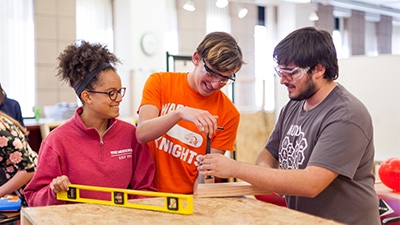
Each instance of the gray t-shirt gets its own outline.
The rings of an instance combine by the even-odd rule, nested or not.
[[[282,108],[276,125],[266,145],[267,150],[279,161],[280,169],[303,169],[310,165],[322,167],[340,174],[327,188],[314,198],[291,196],[285,196],[289,208],[351,225],[376,225],[380,224],[378,205],[378,198],[374,188],[374,177],[373,173],[374,157],[373,127],[370,115],[365,106],[342,86],[338,84],[330,94],[316,107],[308,111],[303,110],[304,101],[290,101]]]

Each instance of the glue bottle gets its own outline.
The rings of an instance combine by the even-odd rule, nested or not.
[[[40,119],[40,108],[39,107],[35,107],[35,117],[36,123],[39,123]]]

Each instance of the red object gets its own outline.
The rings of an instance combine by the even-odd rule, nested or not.
[[[381,164],[378,171],[379,176],[383,184],[392,189],[395,191],[400,191],[400,158],[391,158],[387,160],[381,163]]]
[[[280,206],[282,206],[287,207],[286,202],[284,197],[279,195],[275,193],[271,193],[273,194],[259,195],[255,195],[255,198],[258,200],[274,204]]]

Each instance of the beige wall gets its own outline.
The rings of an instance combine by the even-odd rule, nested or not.
[[[348,90],[364,103],[371,115],[374,127],[375,159],[382,161],[392,157],[400,157],[400,108],[398,100],[400,96],[398,89],[398,85],[400,82],[400,76],[393,72],[393,65],[397,65],[400,61],[400,55],[380,55],[375,57],[361,56],[356,56],[346,59],[339,60],[339,75],[338,82],[345,86]]]
[[[53,105],[59,102],[76,102],[76,97],[72,89],[68,84],[62,83],[55,77],[56,73],[57,62],[56,59],[65,46],[74,42],[76,38],[75,13],[75,0],[34,0],[34,7],[35,35],[35,47],[36,86],[36,103],[42,110],[44,105]]]

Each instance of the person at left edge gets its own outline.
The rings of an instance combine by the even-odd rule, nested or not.
[[[70,119],[52,131],[42,142],[39,152],[37,172],[25,189],[25,194],[29,206],[39,206],[61,204],[67,203],[56,199],[56,194],[60,191],[67,191],[69,183],[75,184],[104,187],[141,190],[148,191],[157,191],[153,186],[153,181],[155,168],[148,145],[138,143],[135,135],[136,127],[132,124],[123,121],[117,118],[119,114],[119,106],[125,93],[125,89],[121,84],[121,80],[114,66],[121,61],[103,45],[81,41],[81,43],[68,45],[59,57],[58,75],[61,79],[69,82],[82,102],[82,106],[77,109],[74,117]],[[82,190],[81,197],[92,199],[111,200],[109,192],[89,191]],[[143,197],[141,196],[129,196],[133,197]]]
[[[9,98],[8,97],[4,89],[2,87],[0,82],[0,111],[4,112],[5,113],[9,116],[16,120],[23,126],[25,126],[24,123],[20,105],[19,102],[13,99]]]
[[[15,194],[20,198],[22,207],[27,205],[24,194],[24,187],[34,175],[37,163],[37,153],[31,149],[27,141],[26,137],[28,133],[27,129],[20,124],[13,118],[0,110],[0,185],[0,197],[10,194]]]

